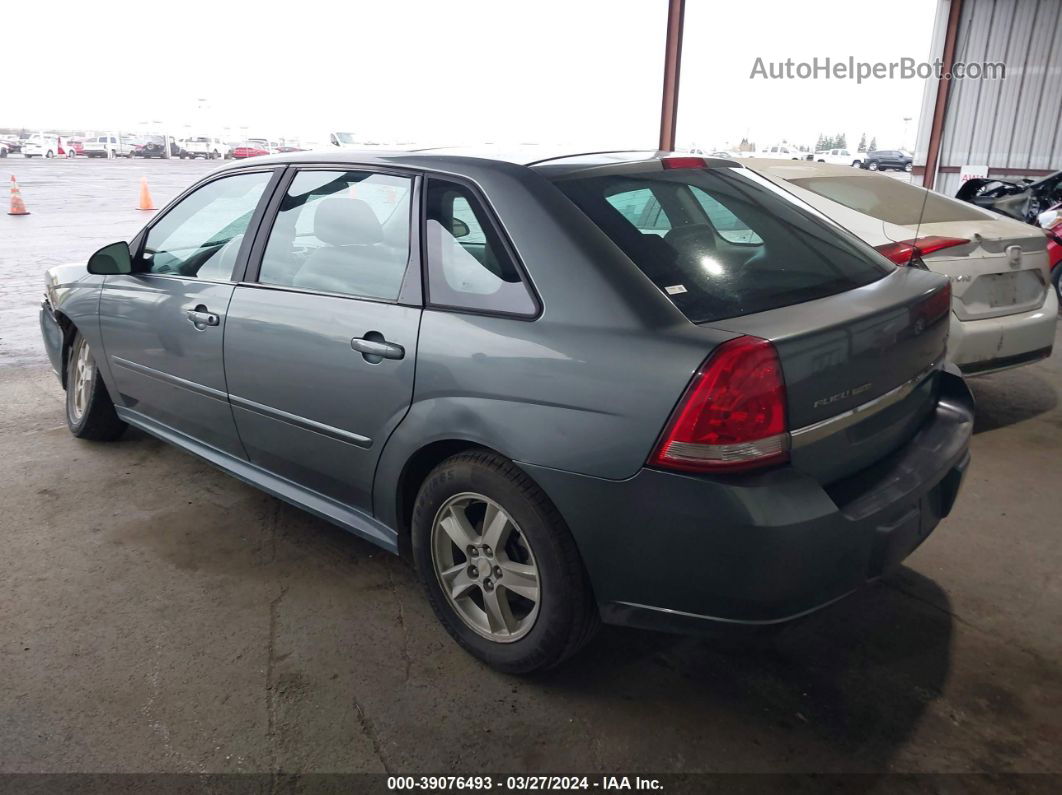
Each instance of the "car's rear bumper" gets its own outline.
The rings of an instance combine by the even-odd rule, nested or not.
[[[957,370],[941,374],[941,395],[935,413],[903,448],[858,474],[826,487],[789,466],[743,478],[702,477],[644,469],[628,480],[612,481],[524,465],[556,504],[575,536],[605,622],[682,632],[697,631],[727,624],[772,624],[795,618],[827,605],[896,566],[916,548],[951,509],[969,460],[968,448],[973,426],[973,400]]]
[[[995,318],[961,321],[952,313],[947,356],[967,375],[987,373],[1027,364],[1048,357],[1052,351],[1058,312],[1058,300],[1054,290],[1048,289],[1044,303],[1039,309]]]

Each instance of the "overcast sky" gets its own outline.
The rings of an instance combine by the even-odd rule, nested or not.
[[[352,130],[364,138],[432,143],[523,142],[573,143],[607,147],[656,146],[667,0],[476,0],[344,2],[138,2],[97,14],[83,1],[49,0],[39,3],[10,3],[4,8],[6,78],[0,85],[0,126],[143,131],[145,122],[160,122],[171,134],[210,133],[231,137],[291,135],[322,141],[330,130]],[[895,0],[887,4],[835,3],[836,11],[822,11],[823,4],[766,0],[750,3],[688,0],[679,117],[679,143],[721,147],[748,136],[762,146],[785,140],[813,145],[819,133],[846,132],[853,147],[862,131],[884,147],[913,146],[923,81],[750,80],[757,55],[768,61],[855,58],[868,61],[927,59],[935,4],[930,0]],[[913,117],[904,142],[904,116]]]

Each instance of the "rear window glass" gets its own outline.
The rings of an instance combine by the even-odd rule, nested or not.
[[[629,174],[562,178],[556,183],[686,315],[692,322],[705,322],[769,310],[840,293],[878,280],[894,267],[860,241],[820,218],[799,202],[744,169],[680,169],[641,175]]]
[[[815,177],[791,179],[792,184],[849,208],[893,224],[915,226],[921,223],[933,223],[974,220],[984,220],[983,214],[968,204],[886,177],[853,176],[849,177]]]

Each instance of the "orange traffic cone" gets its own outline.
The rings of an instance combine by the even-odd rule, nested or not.
[[[9,215],[26,215],[30,214],[27,210],[21,197],[19,188],[17,184],[16,178],[13,174],[11,177],[10,198],[10,204]]]
[[[157,209],[154,204],[149,190],[146,176],[142,178],[140,187],[138,209],[142,210],[153,211]]]

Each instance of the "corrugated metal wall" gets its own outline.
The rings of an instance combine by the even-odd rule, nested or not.
[[[1018,179],[1027,170],[1056,170],[1062,168],[1062,0],[964,0],[956,48],[956,62],[1002,62],[1006,64],[1005,80],[978,79],[954,80],[950,88],[935,189],[952,196],[959,187],[959,173],[948,173],[965,165],[989,165],[992,175]],[[927,82],[916,150],[916,165],[925,163],[937,84],[934,79]],[[943,50],[943,30],[949,3],[940,2],[931,58],[939,58]]]

